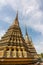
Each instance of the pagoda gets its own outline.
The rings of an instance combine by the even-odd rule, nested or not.
[[[30,52],[34,57],[35,59],[35,57],[38,58],[38,56],[33,44],[32,39],[30,39],[27,32],[27,27],[26,30],[25,41],[28,47],[28,50],[30,50]]]
[[[33,42],[29,40],[27,32],[26,33],[26,38],[24,40],[24,38],[21,31],[19,24],[18,16],[18,12],[16,16],[16,17],[13,23],[9,28],[2,38],[1,37],[0,44],[0,65],[34,65],[37,61],[38,60],[36,51],[32,43]]]

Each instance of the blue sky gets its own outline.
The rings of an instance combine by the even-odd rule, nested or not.
[[[0,0],[0,39],[2,37],[5,32],[6,32],[9,27],[13,22],[16,16],[17,10],[18,10],[19,21],[22,32],[22,33],[25,37],[25,24],[26,24],[29,37],[31,37],[33,41],[33,43],[38,53],[42,53],[43,51],[43,0]]]

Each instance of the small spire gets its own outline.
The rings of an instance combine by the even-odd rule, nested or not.
[[[25,42],[28,43],[29,41],[29,39],[27,29],[26,24],[25,26],[25,32],[26,30],[25,37]]]
[[[30,35],[30,40],[32,43],[32,39]]]
[[[27,30],[27,28],[25,24],[26,35],[28,35]]]

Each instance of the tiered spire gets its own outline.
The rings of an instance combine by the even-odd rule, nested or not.
[[[28,51],[29,49],[30,51],[33,56],[37,56],[36,59],[38,57],[35,49],[33,44],[32,39],[31,39],[28,37],[27,26],[26,29],[25,41],[28,47]]]
[[[7,46],[7,47],[4,53],[4,58],[6,54],[6,57],[7,57],[7,53],[6,52],[10,50],[10,52],[8,52],[8,54],[10,54],[8,57],[10,56],[13,57],[13,55],[14,55],[14,57],[17,57],[18,58],[18,57],[22,57],[23,58],[24,57],[24,58],[33,58],[33,56],[31,56],[31,53],[30,54],[27,46],[24,39],[20,27],[19,27],[19,22],[18,22],[18,11],[14,22],[14,25],[10,26],[10,28],[8,30],[5,35],[2,37],[2,40],[0,41],[0,44],[1,46]],[[7,48],[9,48],[7,49]],[[16,53],[18,53],[16,54]],[[11,53],[12,53],[12,54]],[[14,53],[14,54],[13,54]]]

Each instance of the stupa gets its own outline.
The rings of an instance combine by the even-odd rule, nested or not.
[[[26,31],[26,36],[25,40],[22,34],[20,26],[19,26],[18,13],[17,13],[16,17],[13,23],[9,28],[5,34],[3,36],[0,41],[0,65],[34,65],[37,61],[38,60],[37,57],[34,57],[38,55],[37,54],[35,48],[33,46],[31,41],[29,41],[27,32]]]

